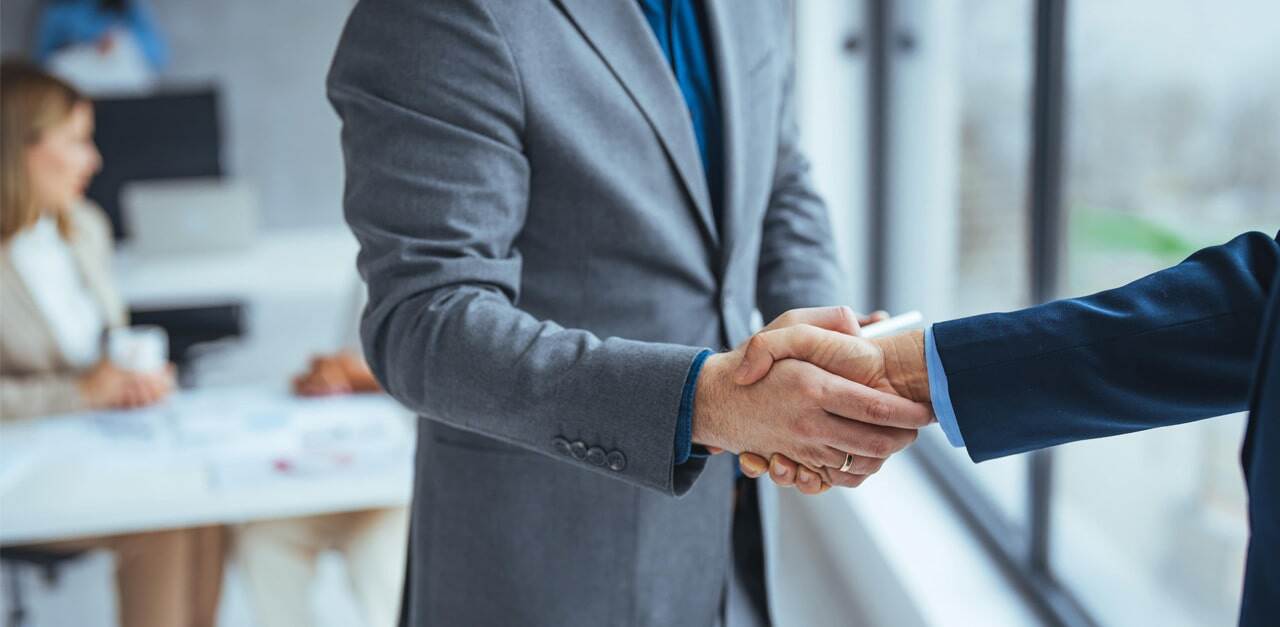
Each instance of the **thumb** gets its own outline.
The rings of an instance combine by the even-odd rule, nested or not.
[[[860,335],[860,317],[849,306],[829,306],[823,307],[802,308],[790,310],[780,315],[761,330],[768,331],[805,324],[850,335]]]
[[[750,385],[766,375],[775,361],[792,358],[803,360],[829,371],[839,364],[830,363],[838,356],[848,354],[847,350],[836,350],[842,342],[858,341],[855,337],[805,324],[760,332],[749,340],[743,351],[743,360],[734,375],[734,381],[740,385]]]

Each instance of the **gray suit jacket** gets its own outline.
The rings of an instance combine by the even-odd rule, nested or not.
[[[754,308],[769,318],[789,308],[840,302],[827,212],[811,187],[797,140],[791,94],[789,6],[777,0],[708,0],[709,24],[724,123],[726,184],[722,226],[715,223],[688,109],[636,0],[361,0],[348,21],[329,76],[328,94],[342,119],[346,169],[345,214],[362,247],[357,263],[370,293],[361,328],[366,355],[386,390],[421,415],[412,533],[410,621],[416,625],[711,625],[718,615],[729,559],[733,461],[726,456],[672,466],[678,404],[691,360],[703,347],[728,347],[747,338]]]

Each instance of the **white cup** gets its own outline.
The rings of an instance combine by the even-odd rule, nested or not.
[[[164,328],[154,325],[139,325],[141,326],[123,327],[110,329],[108,333],[108,356],[111,362],[122,369],[143,373],[157,372],[164,368],[168,362],[168,338]]]

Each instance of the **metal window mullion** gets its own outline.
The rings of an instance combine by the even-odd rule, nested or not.
[[[1034,303],[1046,302],[1058,294],[1063,254],[1063,231],[1064,219],[1062,195],[1064,140],[1066,0],[1037,0],[1034,18],[1034,82],[1032,91],[1031,158],[1029,183],[1031,298]],[[1032,454],[1029,463],[1028,499],[1029,529],[1028,560],[1034,572],[1049,574],[1053,453],[1045,449]]]
[[[888,295],[889,190],[890,178],[890,113],[891,91],[890,52],[893,18],[893,3],[888,0],[864,0],[867,59],[867,167],[868,249],[871,262],[868,291],[872,308],[886,307]]]

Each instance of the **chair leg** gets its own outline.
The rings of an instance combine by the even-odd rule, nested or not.
[[[3,568],[5,585],[10,606],[6,621],[7,627],[22,627],[26,622],[26,611],[21,588],[20,569],[14,564],[9,564]]]

